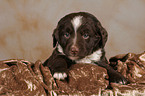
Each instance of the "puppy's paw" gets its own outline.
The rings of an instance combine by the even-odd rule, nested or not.
[[[65,80],[63,79],[67,78],[67,74],[63,72],[55,72],[53,76],[53,78],[60,80]]]
[[[128,83],[128,82],[125,77],[120,74],[116,74],[114,75],[109,77],[109,81],[115,83],[123,84],[124,85]]]

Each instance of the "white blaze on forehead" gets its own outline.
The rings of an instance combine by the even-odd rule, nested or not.
[[[79,28],[82,23],[82,17],[84,16],[77,16],[73,18],[71,22],[72,22],[75,32],[76,32],[78,28],[78,26]]]
[[[75,36],[73,41],[74,45],[75,45],[77,38],[77,29],[81,26],[82,22],[82,17],[84,16],[77,16],[73,18],[71,22],[73,26],[75,32]]]

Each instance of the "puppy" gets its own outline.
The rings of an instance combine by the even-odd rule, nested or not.
[[[44,62],[44,66],[48,66],[50,69],[54,78],[59,80],[63,80],[68,77],[67,70],[72,64],[80,63],[84,63],[95,64],[103,67],[106,68],[109,76],[109,81],[123,84],[126,84],[127,81],[126,80],[124,77],[109,66],[107,61],[105,55],[104,47],[107,40],[108,35],[106,31],[102,26],[100,22],[98,21],[96,17],[89,13],[83,12],[79,12],[77,13],[73,13],[69,14],[64,17],[59,21],[57,26],[53,34],[53,47],[55,48],[52,54],[49,59],[48,59]]]

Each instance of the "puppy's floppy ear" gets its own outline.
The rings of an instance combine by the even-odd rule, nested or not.
[[[97,28],[100,28],[98,30],[100,35],[101,35],[100,47],[104,48],[106,42],[108,37],[107,31],[103,28],[100,22],[98,20],[97,24]]]
[[[55,48],[58,42],[58,32],[57,28],[56,28],[53,33],[52,35],[53,37],[53,48]]]

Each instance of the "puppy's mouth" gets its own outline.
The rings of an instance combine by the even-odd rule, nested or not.
[[[81,58],[78,56],[68,56],[68,58],[72,60],[77,60]]]
[[[84,56],[76,54],[77,55],[73,55],[71,54],[67,56],[69,59],[74,60],[78,60],[84,58]]]

